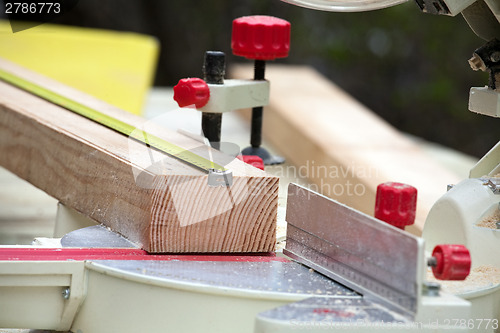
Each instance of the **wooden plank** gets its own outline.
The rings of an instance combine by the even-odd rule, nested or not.
[[[307,176],[314,184],[310,188],[373,216],[376,188],[378,184],[388,181],[398,181],[414,185],[419,190],[416,224],[406,229],[417,235],[421,234],[427,214],[433,204],[446,190],[446,185],[458,182],[458,177],[430,158],[413,142],[313,69],[306,67],[271,65],[266,71],[266,77],[271,83],[270,105],[265,108],[263,132],[264,137],[295,166],[274,173],[290,177]],[[232,76],[236,78],[252,78],[252,66],[239,65],[231,68]],[[240,114],[249,117],[249,110],[242,110]]]
[[[102,126],[0,81],[0,164],[70,207],[122,234],[149,252],[266,252],[274,249],[278,192],[278,178],[211,150],[215,161],[224,164],[232,170],[234,179],[232,187],[208,187],[206,174],[167,155],[150,149],[141,144]],[[209,151],[198,142],[174,132],[169,131],[68,87],[18,67],[0,59],[0,67],[54,91],[149,132],[186,149]]]

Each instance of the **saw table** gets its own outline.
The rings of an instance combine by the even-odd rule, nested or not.
[[[0,320],[5,326],[16,327],[23,325],[47,329],[93,332],[152,330],[158,327],[168,327],[177,331],[194,332],[202,330],[206,332],[252,332],[255,322],[255,332],[285,332],[291,330],[317,331],[351,329],[354,324],[360,332],[373,330],[372,325],[434,331],[433,324],[455,331],[463,330],[445,322],[450,318],[469,318],[470,303],[457,297],[424,289],[425,259],[422,240],[297,185],[289,185],[287,220],[289,226],[285,253],[299,262],[271,255],[152,255],[134,247],[129,241],[101,226],[93,226],[71,232],[61,238],[61,248],[33,247],[2,248],[0,252],[0,293],[6,297],[0,298]],[[378,243],[379,238],[389,242]]]

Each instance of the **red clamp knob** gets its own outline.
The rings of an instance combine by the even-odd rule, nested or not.
[[[432,255],[434,257],[432,268],[433,273],[436,278],[442,280],[464,280],[469,275],[471,264],[471,258],[468,250],[464,245],[446,244],[444,245],[437,245],[434,249]]]
[[[181,79],[176,86],[173,87],[174,93],[174,99],[180,107],[184,107],[192,105],[195,105],[196,108],[200,108],[206,105],[210,97],[210,90],[207,84],[202,79],[196,78],[189,78],[185,79]]]
[[[238,155],[237,158],[242,161],[246,163],[262,170],[264,170],[264,166],[263,159],[260,157],[256,155]]]
[[[290,34],[291,26],[288,21],[274,17],[268,16],[245,16],[233,20],[232,29],[232,38],[231,47],[234,55],[241,56],[251,59],[264,60],[272,60],[278,58],[283,58],[288,56],[290,45]]]
[[[389,182],[378,185],[377,189],[375,209],[375,217],[388,223],[394,226],[402,229],[406,226],[414,223],[416,212],[417,189],[412,186],[400,183],[392,182]]]

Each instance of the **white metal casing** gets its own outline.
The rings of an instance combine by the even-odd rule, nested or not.
[[[500,230],[476,226],[483,217],[488,216],[499,207],[500,195],[496,194],[480,179],[466,179],[453,187],[441,198],[434,205],[428,215],[423,232],[423,236],[426,241],[427,251],[431,252],[435,245],[448,243],[465,245],[471,253],[472,268],[487,265],[500,268],[500,258],[497,254],[500,248]],[[500,284],[493,283],[489,285],[471,285],[470,290],[464,293],[460,293],[459,296],[471,302],[471,319],[500,319]]]
[[[469,178],[478,178],[489,175],[492,176],[500,173],[500,140],[486,155],[482,157],[470,171]]]
[[[500,117],[500,93],[487,87],[472,87],[470,91],[469,100],[469,110],[476,113],[489,116],[496,117]]]

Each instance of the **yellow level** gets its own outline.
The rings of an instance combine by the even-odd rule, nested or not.
[[[181,160],[193,166],[208,172],[211,170],[222,171],[228,171],[222,166],[183,148],[169,142],[154,135],[140,131],[136,131],[136,127],[119,120],[68,98],[50,90],[5,71],[0,69],[0,79],[19,88],[39,97],[107,127],[132,138],[145,144],[149,147],[153,147],[171,156]]]

